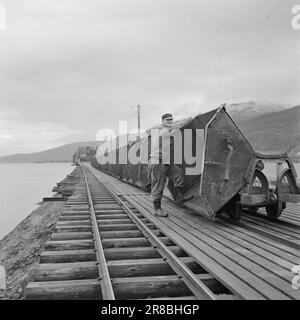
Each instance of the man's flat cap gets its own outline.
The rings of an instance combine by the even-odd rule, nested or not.
[[[169,113],[165,113],[167,114],[162,115],[162,120],[166,119],[167,118],[173,118],[173,115]]]

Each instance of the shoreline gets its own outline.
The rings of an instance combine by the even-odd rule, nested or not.
[[[46,241],[50,238],[56,223],[58,217],[62,211],[65,201],[55,201],[51,202],[43,202],[16,226],[16,227],[0,240],[0,265],[4,266],[6,270],[6,290],[0,290],[0,300],[20,300],[24,299],[24,289],[26,286],[32,275],[32,269],[38,262],[40,253],[43,251]]]

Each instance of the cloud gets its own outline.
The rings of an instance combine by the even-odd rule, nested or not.
[[[6,8],[7,28],[0,31],[0,102],[17,115],[16,124],[29,125],[38,128],[50,123],[49,132],[59,131],[62,142],[73,134],[67,130],[75,131],[74,139],[94,139],[99,129],[106,127],[116,129],[119,120],[128,120],[131,127],[136,126],[136,114],[131,107],[137,104],[142,104],[142,126],[151,125],[158,122],[162,113],[168,110],[178,117],[209,111],[223,102],[257,100],[299,104],[299,70],[300,66],[298,41],[299,33],[290,27],[292,0],[251,31],[246,33],[267,15],[281,0],[200,0],[155,0],[151,1],[129,0],[75,0],[33,0],[21,1],[4,1]],[[53,140],[56,136],[50,135],[49,140]]]
[[[47,149],[61,145],[65,140],[71,137],[73,139],[83,133],[83,130],[73,130],[62,124],[47,122],[27,122],[21,121],[12,114],[7,113],[5,118],[4,116],[4,112],[2,112],[0,126],[0,156],[17,152],[24,153],[39,151]]]

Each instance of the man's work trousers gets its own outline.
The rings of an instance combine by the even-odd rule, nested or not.
[[[148,168],[149,170],[151,181],[151,193],[155,209],[161,208],[161,202],[163,191],[167,178],[172,179],[174,186],[174,190],[178,190],[178,191],[183,189],[184,177],[184,171],[179,166],[172,164],[168,165],[164,164],[149,164]],[[173,193],[174,198],[176,198],[176,194]]]

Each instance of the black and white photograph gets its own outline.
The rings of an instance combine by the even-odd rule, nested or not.
[[[300,300],[300,0],[0,0],[0,307],[7,300],[59,300],[61,307],[67,306],[61,300],[94,300],[91,319],[186,316],[200,318],[204,300],[222,300],[232,308],[240,300]]]

